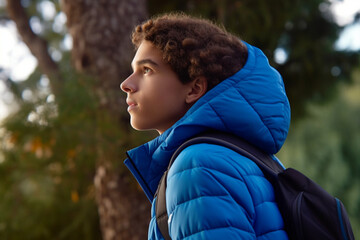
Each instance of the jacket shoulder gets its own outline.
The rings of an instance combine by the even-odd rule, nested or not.
[[[203,184],[209,184],[210,188],[213,180],[222,185],[234,199],[240,202],[245,198],[244,191],[249,192],[249,199],[245,199],[250,205],[255,206],[267,201],[271,201],[275,202],[275,197],[272,185],[265,177],[261,170],[253,161],[226,147],[212,144],[202,143],[189,146],[180,153],[170,169],[168,176],[168,180],[173,177],[179,174],[186,177],[194,183],[199,182]],[[214,179],[208,179],[202,175],[207,174],[214,177]],[[246,189],[241,190],[241,186]],[[253,209],[249,209],[249,211],[253,211]]]
[[[255,176],[264,177],[263,173],[257,165],[253,161],[226,147],[207,143],[202,143],[189,146],[182,151],[175,160],[169,172],[169,176],[175,175],[184,171],[191,171],[192,169],[201,168],[207,169],[219,172],[238,179],[240,180],[244,180],[243,178],[247,176]]]
[[[203,231],[213,229],[217,229],[220,225],[222,229],[234,228],[245,235],[256,236],[282,228],[283,224],[282,219],[276,205],[273,189],[256,164],[249,159],[225,147],[204,143],[189,146],[180,153],[171,168],[168,175],[167,182],[167,190],[166,194],[168,215],[172,217],[172,223],[169,223],[170,231],[175,231],[178,229],[191,232],[188,234],[196,234],[185,227],[190,225],[184,221],[184,214],[191,212],[191,219],[201,219],[198,231]],[[275,220],[268,224],[258,219],[263,218],[268,219],[269,216],[275,216]],[[173,233],[177,236],[178,233]]]

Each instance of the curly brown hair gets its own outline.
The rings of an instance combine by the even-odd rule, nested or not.
[[[136,50],[143,40],[149,41],[163,53],[163,60],[168,63],[183,83],[189,82],[200,76],[204,76],[208,81],[208,91],[223,80],[233,75],[243,67],[247,59],[247,49],[245,44],[237,37],[227,32],[224,28],[217,25],[208,20],[193,17],[180,13],[171,13],[152,18],[141,24],[136,27],[132,35],[132,41]]]

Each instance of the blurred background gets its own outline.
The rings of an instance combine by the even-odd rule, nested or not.
[[[292,109],[292,123],[287,141],[277,156],[289,167],[294,167],[302,171],[344,202],[351,219],[355,237],[360,239],[360,0],[226,0],[222,1],[206,0],[130,0],[126,1],[120,0],[0,0],[0,226],[0,239],[68,239],[104,239],[146,239],[150,208],[149,203],[122,163],[125,158],[125,151],[155,137],[155,132],[135,132],[130,127],[123,94],[118,87],[130,72],[130,63],[134,53],[129,37],[133,27],[149,17],[163,12],[178,11],[211,19],[246,41],[262,49],[273,66],[282,74]]]

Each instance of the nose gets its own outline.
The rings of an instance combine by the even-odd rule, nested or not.
[[[127,93],[131,93],[136,91],[136,86],[132,76],[131,74],[128,78],[123,81],[120,85],[121,90]]]

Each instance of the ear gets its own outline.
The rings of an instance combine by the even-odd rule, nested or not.
[[[206,93],[207,89],[207,80],[205,77],[201,76],[199,77],[198,77],[191,82],[189,84],[189,90],[185,100],[186,102],[187,103],[192,105],[193,104]]]

